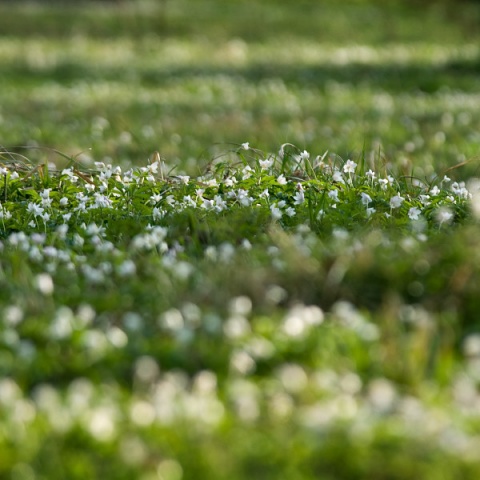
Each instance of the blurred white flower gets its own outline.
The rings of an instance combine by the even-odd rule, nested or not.
[[[281,185],[286,185],[287,183],[287,181],[284,175],[282,174],[277,177],[277,182]]]
[[[450,208],[448,207],[443,206],[438,209],[435,213],[435,218],[437,222],[441,225],[445,223],[450,224],[453,219],[454,215]]]
[[[343,167],[343,171],[346,173],[355,173],[355,170],[357,165],[355,162],[351,160],[347,160]]]
[[[416,207],[413,207],[409,209],[408,215],[411,220],[418,220],[421,213],[421,210]]]
[[[402,197],[401,197],[399,193],[398,194],[391,198],[390,200],[390,204],[391,208],[399,208],[404,201],[405,199]]]

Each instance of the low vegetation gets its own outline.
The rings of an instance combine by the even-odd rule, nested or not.
[[[60,170],[30,165],[24,157],[5,152],[2,157],[1,361],[0,411],[2,416],[0,472],[22,478],[224,478],[331,478],[398,478],[408,478],[421,470],[426,478],[476,478],[480,469],[477,453],[480,440],[477,392],[480,339],[477,328],[479,262],[474,239],[478,236],[479,183],[458,183],[446,175],[424,179],[392,173],[387,166],[340,158],[326,152],[318,156],[284,144],[277,153],[262,153],[246,143],[209,163],[199,178],[174,173],[156,153],[146,165],[126,170],[100,162],[86,170],[73,158]]]
[[[479,133],[480,127],[478,2],[349,0],[342,1],[220,0],[36,2],[0,2],[0,414],[0,477],[14,480],[55,479],[171,480],[224,479],[478,479],[480,475],[480,300],[480,228]]]

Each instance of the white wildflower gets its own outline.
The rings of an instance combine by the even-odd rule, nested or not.
[[[408,215],[411,220],[418,220],[421,213],[421,211],[420,209],[416,207],[413,207],[409,209]]]
[[[402,197],[401,197],[399,193],[398,194],[391,198],[390,200],[390,204],[391,208],[399,208],[404,201],[405,199]]]
[[[343,167],[343,171],[346,173],[355,173],[355,169],[357,165],[354,161],[350,160],[347,160]]]
[[[282,174],[277,177],[277,182],[281,185],[285,185],[287,184],[287,180],[283,174]]]

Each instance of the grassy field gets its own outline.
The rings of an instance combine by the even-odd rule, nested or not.
[[[163,2],[77,3],[71,6],[25,2],[0,3],[0,395],[0,478],[16,480],[106,478],[151,480],[228,479],[478,479],[480,474],[480,249],[480,182],[477,178],[480,137],[480,6],[472,3],[329,1],[180,0]]]

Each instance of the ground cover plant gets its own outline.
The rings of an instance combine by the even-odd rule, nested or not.
[[[428,181],[392,174],[385,168],[325,154],[317,156],[284,144],[278,153],[265,154],[244,143],[235,151],[210,163],[201,178],[169,174],[158,154],[144,166],[126,170],[99,162],[94,170],[81,169],[76,161],[60,171],[31,166],[18,156],[4,152],[2,172],[1,379],[0,398],[2,425],[0,468],[16,478],[199,478],[287,477],[292,478],[407,478],[421,470],[426,478],[474,478],[478,475],[480,334],[477,329],[478,254],[473,238],[478,234],[479,182],[472,182],[468,188],[445,175]]]
[[[232,2],[177,0],[173,2],[0,2],[0,353],[0,477],[15,479],[278,479],[477,479],[480,472],[480,359],[479,288],[480,183],[478,176],[479,79],[478,6],[472,2],[411,2],[237,0]]]

